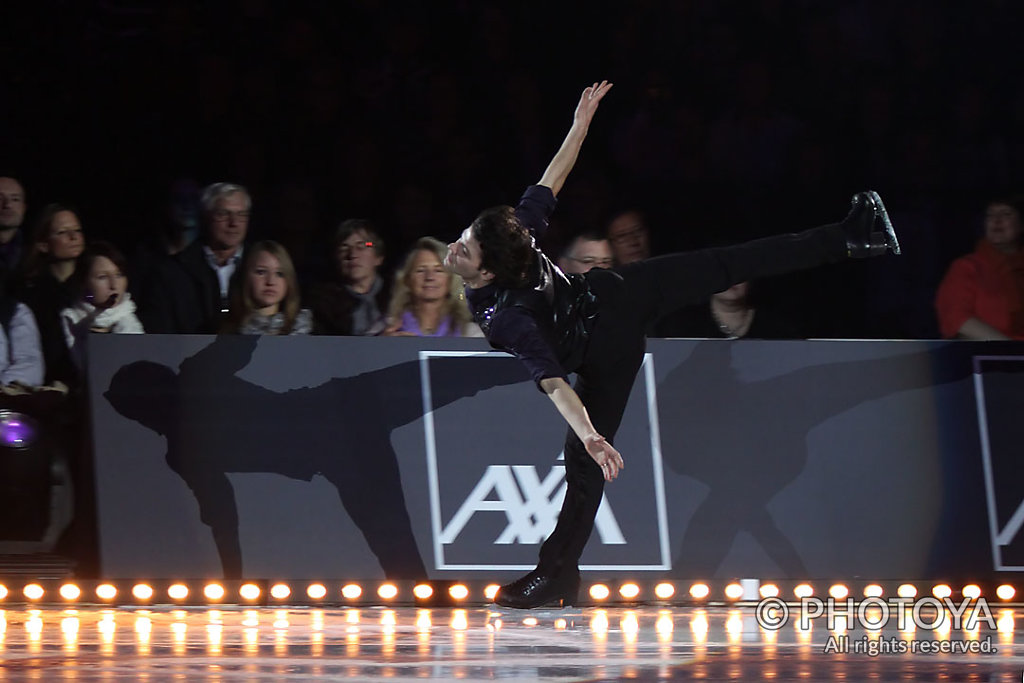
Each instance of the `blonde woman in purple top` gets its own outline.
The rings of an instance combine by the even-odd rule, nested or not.
[[[473,321],[466,303],[462,278],[445,270],[443,261],[447,248],[445,244],[431,237],[423,237],[418,240],[397,273],[388,313],[388,327],[383,334],[391,336],[456,337],[480,337],[484,335]]]

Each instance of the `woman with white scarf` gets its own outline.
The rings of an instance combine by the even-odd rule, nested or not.
[[[117,248],[107,242],[97,242],[90,245],[80,256],[73,275],[72,287],[77,299],[75,304],[61,311],[61,320],[67,344],[78,367],[84,367],[83,340],[88,333],[123,333],[136,334],[145,332],[135,313],[136,307],[127,291],[126,264],[124,257]]]

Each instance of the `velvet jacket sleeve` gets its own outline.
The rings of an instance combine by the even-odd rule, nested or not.
[[[549,187],[538,185],[532,185],[527,188],[521,197],[515,209],[515,214],[520,221],[531,233],[536,238],[543,236],[547,230],[549,223],[549,218],[557,205],[557,201]]]
[[[538,386],[542,379],[558,377],[565,379],[567,375],[559,362],[551,345],[533,317],[525,310],[518,308],[509,308],[496,315],[492,323],[488,337],[491,344],[512,354],[522,362]]]

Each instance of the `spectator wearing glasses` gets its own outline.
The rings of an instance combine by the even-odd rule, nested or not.
[[[31,239],[31,244],[23,265],[24,280],[17,297],[30,308],[35,318],[42,344],[47,385],[59,380],[70,386],[75,386],[77,375],[61,326],[60,311],[74,303],[69,280],[75,271],[78,258],[83,251],[85,242],[81,223],[76,212],[65,205],[51,204],[44,208],[35,225]]]
[[[251,212],[251,198],[245,187],[230,183],[215,183],[205,188],[201,196],[203,230],[200,238],[158,267],[154,275],[155,285],[143,289],[150,294],[148,301],[140,301],[140,317],[146,330],[155,333],[210,334],[218,332],[230,311],[230,291],[243,256]]]
[[[386,327],[386,312],[391,290],[379,272],[385,257],[383,240],[370,221],[363,219],[348,219],[341,223],[335,232],[332,242],[336,276],[334,280],[316,285],[311,291],[308,302],[314,318],[314,333],[328,335],[359,336],[379,335]]]
[[[574,273],[583,274],[595,267],[608,269],[612,267],[614,259],[610,241],[603,236],[593,233],[584,233],[572,240],[559,259],[558,265],[561,270],[568,274]]]
[[[642,214],[635,210],[627,210],[615,216],[608,225],[607,236],[612,249],[616,265],[624,265],[644,260],[650,258],[651,254],[649,230]]]

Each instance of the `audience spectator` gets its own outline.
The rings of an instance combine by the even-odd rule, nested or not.
[[[147,300],[140,302],[140,315],[146,331],[157,333],[216,333],[229,312],[231,282],[243,256],[251,211],[251,198],[245,187],[230,183],[216,183],[206,187],[202,192],[203,229],[201,238],[193,242],[174,257],[158,266],[152,281],[143,291],[147,292]]]
[[[6,385],[16,383],[31,386],[43,385],[45,374],[45,369],[41,339],[35,319],[29,307],[16,300],[12,294],[0,294],[0,384]]]
[[[378,272],[385,258],[384,243],[370,221],[363,219],[349,219],[339,224],[332,241],[337,275],[335,281],[318,284],[311,292],[309,301],[317,334],[363,336],[380,334],[386,327],[385,313],[389,296],[388,285]]]
[[[137,244],[128,261],[129,271],[125,273],[130,284],[130,290],[137,302],[151,301],[160,292],[153,292],[149,289],[158,284],[152,274],[157,272],[163,263],[180,252],[198,237],[200,221],[200,187],[194,180],[182,178],[174,181],[171,185],[157,222],[152,228]]]
[[[750,283],[742,282],[711,296],[707,303],[684,308],[659,320],[652,336],[664,337],[709,338],[795,339],[803,336],[786,317],[758,302]]]
[[[0,177],[0,277],[6,280],[13,275],[20,263],[22,252],[22,235],[20,229],[24,219],[26,208],[25,192],[19,181],[11,177]]]
[[[483,337],[480,327],[472,322],[472,317],[466,302],[462,278],[447,271],[443,263],[448,248],[445,244],[432,237],[423,237],[417,241],[396,274],[394,288],[388,310],[388,326],[384,334],[392,336],[451,337]]]
[[[265,335],[288,335],[309,334],[312,330],[312,315],[309,309],[300,308],[300,295],[297,275],[292,261],[286,249],[275,241],[263,241],[250,246],[242,265],[239,285],[232,292],[231,315],[224,329],[226,333]]]
[[[935,302],[941,333],[944,338],[956,337],[979,340],[1024,339],[1024,253],[1021,249],[1022,237],[1022,216],[1024,212],[1024,197],[1008,197],[992,200],[987,206],[984,224],[984,236],[978,241],[975,251],[954,261],[939,286]]]
[[[79,258],[73,274],[68,281],[71,292],[75,299],[74,304],[62,310],[60,314],[65,341],[78,368],[84,367],[84,338],[90,333],[111,333],[140,334],[145,331],[135,313],[135,304],[127,290],[126,265],[125,258],[117,248],[107,242],[96,242],[85,249]]]
[[[616,215],[609,224],[607,231],[607,237],[612,249],[616,265],[624,265],[649,258],[651,254],[649,232],[643,215],[635,210],[627,210]]]
[[[36,321],[41,339],[45,364],[47,385],[57,381],[73,385],[77,376],[61,327],[60,311],[71,306],[74,300],[67,282],[76,269],[76,263],[84,248],[83,231],[78,217],[72,209],[59,204],[50,204],[43,211],[34,227],[31,247],[25,259],[23,284],[17,296],[30,307]]]
[[[614,260],[613,253],[609,240],[602,236],[594,233],[584,233],[574,238],[564,250],[558,261],[559,268],[566,273],[585,273],[595,267],[606,268],[611,268]]]

